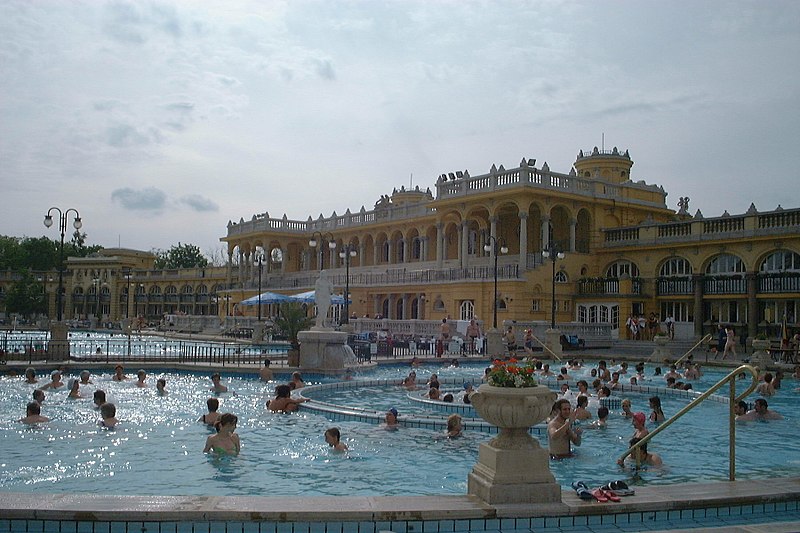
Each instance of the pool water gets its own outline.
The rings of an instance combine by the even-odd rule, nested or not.
[[[223,380],[232,392],[220,395],[220,411],[238,414],[242,451],[239,456],[221,458],[202,454],[203,444],[212,431],[196,420],[205,412],[205,400],[211,395],[209,375],[150,371],[146,390],[134,387],[134,379],[122,383],[112,382],[110,373],[93,375],[94,386],[105,390],[118,409],[119,427],[113,431],[99,429],[91,398],[93,385],[82,390],[86,399],[67,400],[67,390],[48,391],[42,413],[52,421],[32,428],[18,423],[34,387],[18,377],[0,377],[0,408],[7,414],[0,423],[0,490],[8,492],[86,492],[131,495],[406,495],[465,494],[467,475],[477,460],[478,445],[491,437],[486,433],[468,430],[463,438],[450,440],[431,430],[406,427],[389,432],[377,425],[351,421],[332,423],[323,416],[305,410],[289,415],[269,413],[264,406],[279,382],[264,384],[251,375],[224,374]],[[550,463],[557,480],[566,488],[577,478],[592,483],[623,478],[642,484],[727,479],[727,405],[707,401],[651,443],[651,450],[661,454],[667,467],[642,472],[636,477],[614,464],[632,432],[631,423],[613,412],[606,430],[587,430],[575,458]],[[800,475],[800,429],[793,408],[797,402],[796,381],[787,380],[769,405],[786,416],[786,421],[737,424],[737,478]],[[387,380],[387,385],[308,395],[327,402],[382,411],[394,406],[403,414],[425,414],[424,405],[408,400],[407,391],[395,385],[409,370],[398,365],[383,367],[362,377]],[[485,365],[475,363],[456,368],[425,367],[418,369],[418,381],[424,384],[431,372],[460,381],[478,382]],[[322,437],[326,428],[337,425],[350,449],[345,454],[332,453]],[[685,405],[688,400],[661,395],[667,417]],[[167,379],[168,397],[157,397],[154,386],[158,377]],[[635,409],[647,412],[647,395],[630,395]],[[713,383],[723,374],[710,371],[703,382]],[[546,447],[546,436],[538,439]]]

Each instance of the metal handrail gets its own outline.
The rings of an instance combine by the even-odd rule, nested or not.
[[[723,386],[726,382],[730,382],[729,423],[729,481],[735,481],[735,417],[734,410],[736,403],[751,394],[758,386],[758,372],[752,365],[744,364],[734,370],[663,423],[659,427],[632,446],[619,458],[618,462],[623,462],[634,450],[647,443],[654,437],[663,431],[679,418],[705,400]],[[754,379],[745,392],[736,397],[736,376],[745,371],[749,372]],[[637,454],[636,467],[640,466],[639,458]]]
[[[543,350],[548,352],[552,355],[560,362],[562,361],[561,357],[557,354],[548,346],[537,337],[534,335],[532,335],[532,338],[542,346]]]
[[[701,344],[711,339],[712,338],[711,334],[707,334],[698,342],[682,356],[674,363],[677,365],[692,352]]]

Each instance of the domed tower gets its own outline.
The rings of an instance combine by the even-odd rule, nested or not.
[[[595,146],[590,153],[580,151],[574,164],[577,175],[582,178],[597,179],[612,183],[623,183],[630,179],[630,171],[633,163],[626,149],[623,154],[615,147],[611,150],[600,150]]]

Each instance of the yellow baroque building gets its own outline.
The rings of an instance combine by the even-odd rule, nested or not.
[[[139,315],[152,324],[171,314],[205,317],[218,328],[222,318],[231,315],[255,316],[257,307],[238,306],[239,301],[257,294],[260,289],[291,295],[312,289],[323,268],[340,293],[349,288],[351,316],[433,320],[478,318],[486,328],[505,321],[610,324],[612,336],[628,337],[626,322],[630,314],[674,319],[676,337],[691,339],[715,331],[719,323],[732,324],[739,335],[777,334],[784,321],[790,330],[797,328],[800,305],[800,208],[760,212],[753,206],[744,214],[705,218],[700,211],[689,213],[689,198],[681,198],[675,211],[667,207],[664,187],[631,179],[632,160],[627,151],[581,150],[569,173],[559,173],[524,157],[517,168],[492,167],[487,174],[472,176],[466,170],[439,175],[432,190],[402,188],[380,198],[372,208],[301,221],[261,214],[227,224],[228,266],[157,271],[151,252],[111,248],[87,258],[67,258],[62,308],[65,319],[96,319],[112,322]],[[56,317],[56,273],[38,273],[48,295],[50,317]],[[15,275],[0,274],[0,304]],[[335,320],[345,310],[334,307]]]
[[[472,176],[467,171],[441,174],[436,181],[434,191],[402,188],[380,198],[372,208],[301,221],[260,214],[229,224],[225,238],[230,259],[227,286],[252,290],[260,269],[263,289],[287,293],[310,289],[323,268],[337,287],[349,287],[352,315],[398,319],[478,318],[489,326],[495,321],[551,321],[554,300],[556,322],[611,323],[612,335],[626,337],[626,320],[631,314],[674,319],[676,336],[690,338],[715,331],[718,323],[731,324],[750,337],[783,320],[795,328],[800,293],[800,209],[758,212],[753,205],[745,214],[706,218],[699,212],[689,214],[689,198],[681,198],[676,211],[667,208],[664,187],[631,180],[632,160],[627,151],[581,150],[569,174],[551,172],[546,162],[537,169],[535,160],[524,158],[513,170],[493,165],[487,174]]]

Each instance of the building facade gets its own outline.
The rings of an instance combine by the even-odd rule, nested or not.
[[[762,331],[776,336],[779,323],[796,329],[800,307],[800,209],[776,209],[760,213],[752,204],[747,213],[705,218],[700,211],[689,213],[689,198],[681,198],[675,211],[667,207],[664,187],[630,179],[633,160],[627,151],[581,150],[568,174],[558,173],[525,157],[513,170],[493,165],[487,174],[472,176],[466,170],[439,175],[432,190],[402,188],[382,197],[370,208],[301,221],[261,214],[227,224],[228,266],[200,269],[156,270],[152,253],[110,248],[92,257],[67,259],[64,288],[64,318],[69,319],[96,317],[108,322],[138,315],[156,321],[166,314],[213,315],[256,314],[256,307],[240,308],[237,303],[258,293],[260,271],[261,290],[290,294],[311,290],[322,269],[341,292],[349,290],[351,315],[396,319],[480,319],[488,328],[494,321],[610,323],[613,335],[627,337],[625,322],[631,314],[675,319],[677,337],[694,338],[715,331],[719,323],[729,324],[751,337]],[[55,284],[45,284],[51,317],[56,316]],[[0,276],[0,300],[13,277]]]

